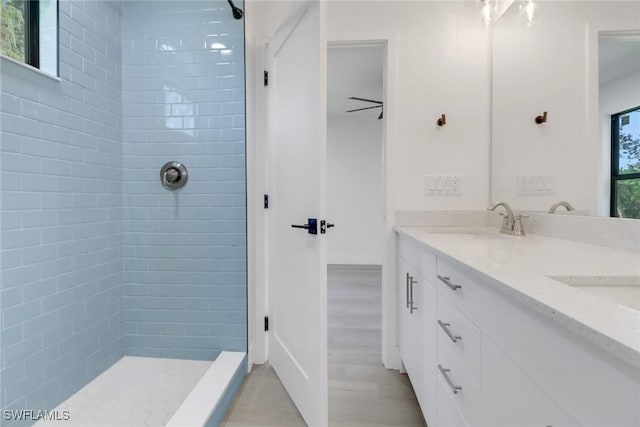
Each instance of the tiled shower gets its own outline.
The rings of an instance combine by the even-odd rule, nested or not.
[[[244,22],[233,18],[226,1],[59,1],[59,81],[3,59],[1,72],[0,211],[1,409],[52,409],[125,355],[206,360],[214,360],[222,350],[246,351],[246,227],[244,85]],[[168,161],[179,161],[189,169],[189,183],[179,191],[167,191],[160,183],[160,167]]]

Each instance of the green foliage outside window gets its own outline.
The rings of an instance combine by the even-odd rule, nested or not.
[[[0,52],[5,55],[22,62],[25,62],[25,32],[24,9],[24,2],[12,0],[3,0],[0,4]]]
[[[616,207],[618,216],[622,218],[636,218],[640,219],[640,179],[629,179],[631,180],[618,181],[616,190],[617,199],[617,203]],[[630,161],[625,167],[620,169],[620,174],[640,173],[640,138],[635,137],[631,134],[620,132],[619,141],[620,150]]]

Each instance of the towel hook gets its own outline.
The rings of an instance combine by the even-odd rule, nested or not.
[[[437,123],[438,126],[442,126],[446,125],[446,118],[445,114],[442,114],[440,118],[438,118]]]
[[[547,111],[545,111],[544,110],[543,115],[538,115],[535,119],[535,123],[540,124],[546,123],[547,121]]]

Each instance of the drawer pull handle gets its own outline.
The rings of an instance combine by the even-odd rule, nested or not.
[[[419,308],[415,306],[414,307],[413,292],[413,285],[418,283],[417,282],[413,277],[411,277],[409,278],[410,282],[410,314],[413,314],[413,311],[415,311]]]
[[[437,275],[438,279],[440,280],[451,289],[455,291],[456,290],[461,288],[461,285],[459,285],[451,283],[450,278],[450,277],[443,276]]]
[[[453,334],[448,327],[451,325],[449,323],[445,323],[438,319],[438,323],[440,326],[451,340],[455,343],[457,343],[457,341],[462,339],[462,337],[460,336],[453,335]]]
[[[443,367],[442,365],[438,364],[438,367],[442,375],[454,394],[456,394],[463,389],[462,388],[461,386],[457,386],[452,382],[447,373],[451,371],[450,370]]]
[[[409,308],[410,306],[409,292],[409,288],[410,284],[409,285],[410,277],[409,273],[406,273],[406,308]]]

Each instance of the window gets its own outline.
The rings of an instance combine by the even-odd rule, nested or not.
[[[0,53],[15,60],[32,66],[54,75],[58,75],[58,5],[57,0],[0,0],[1,4],[0,15]]]
[[[612,144],[611,167],[611,204],[610,213],[611,217],[632,218],[640,218],[640,106],[633,109],[612,115]]]

